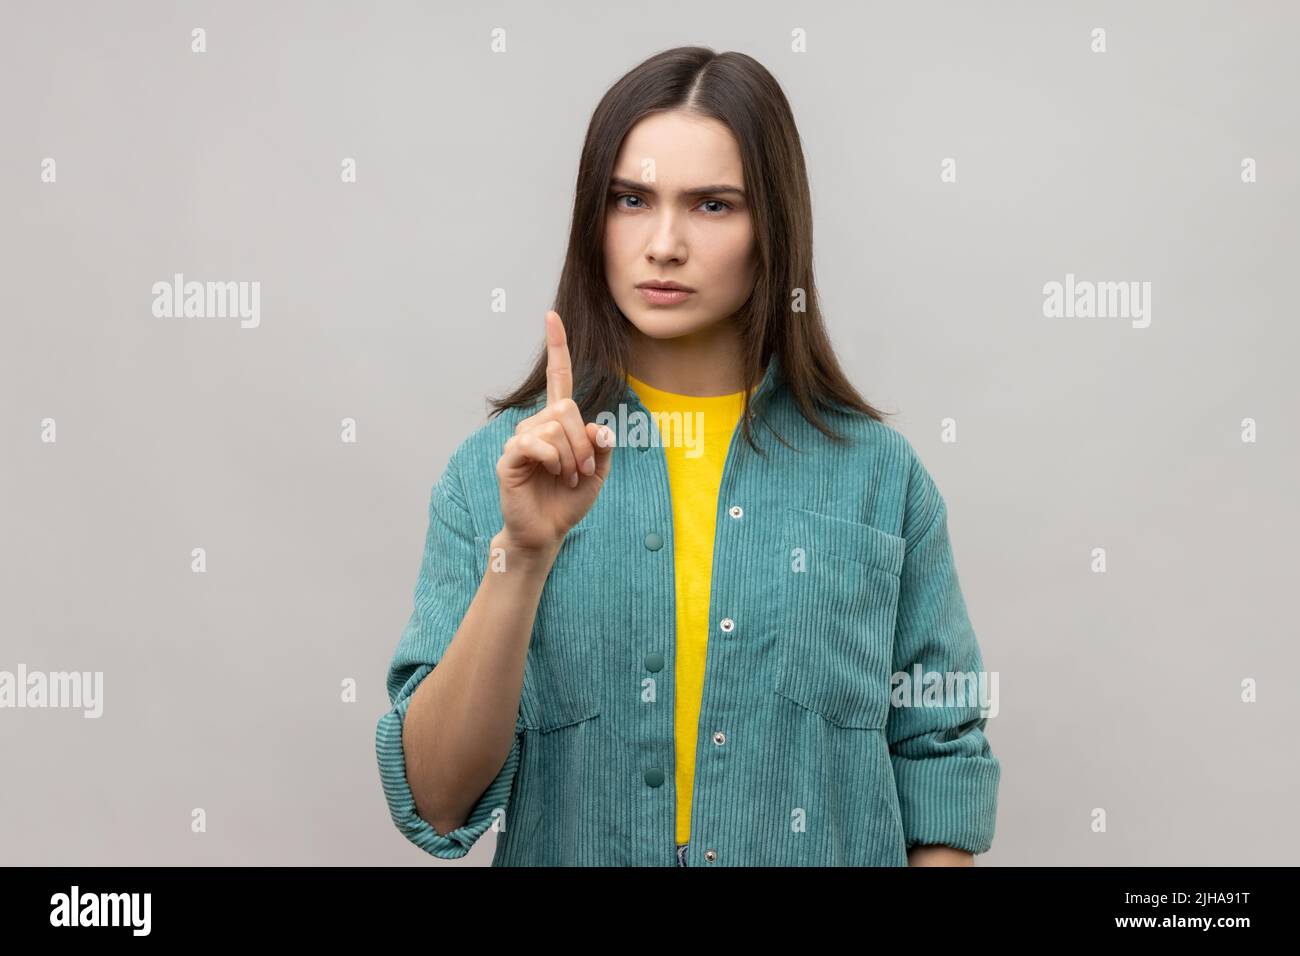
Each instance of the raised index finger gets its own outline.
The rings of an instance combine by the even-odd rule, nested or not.
[[[566,337],[563,325],[558,313],[548,310],[546,318],[547,360],[547,388],[548,404],[553,404],[563,399],[572,397],[572,372]]]

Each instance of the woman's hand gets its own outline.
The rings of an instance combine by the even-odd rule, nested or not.
[[[569,529],[580,521],[593,505],[610,471],[614,438],[608,427],[583,422],[578,406],[572,397],[573,377],[563,324],[557,312],[546,312],[547,369],[547,404],[540,412],[519,422],[513,435],[506,443],[496,467],[504,525],[502,531],[508,550],[542,553],[557,551]]]

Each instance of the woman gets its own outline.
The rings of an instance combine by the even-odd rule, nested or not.
[[[967,865],[992,842],[1000,767],[983,733],[987,718],[969,697],[920,708],[895,675],[980,674],[981,657],[958,584],[942,497],[909,443],[860,397],[840,370],[821,322],[813,280],[810,199],[800,142],[787,101],[769,72],[748,56],[691,47],[666,51],[638,66],[609,90],[592,117],[581,157],[569,244],[554,311],[546,313],[546,347],[523,385],[493,403],[496,416],[458,446],[433,491],[415,606],[388,673],[392,708],[378,723],[380,774],[394,822],[409,840],[439,858],[461,857],[490,826],[498,833],[493,865]]]

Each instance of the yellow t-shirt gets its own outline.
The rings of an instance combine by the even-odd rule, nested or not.
[[[688,843],[699,715],[705,671],[711,589],[711,576],[719,490],[725,461],[743,409],[744,392],[706,397],[683,395],[659,390],[628,374],[628,383],[653,415],[676,413],[680,418],[658,419],[670,483],[675,547],[676,633],[675,662],[676,843]]]

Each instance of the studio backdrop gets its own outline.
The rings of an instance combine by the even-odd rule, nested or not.
[[[996,840],[978,865],[1291,864],[1300,852],[1296,750],[1298,441],[1296,270],[1300,139],[1300,10],[1284,3],[553,3],[76,3],[8,5],[0,32],[0,440],[0,864],[434,864],[392,826],[375,764],[375,721],[389,708],[385,672],[409,614],[427,526],[430,490],[454,450],[536,357],[563,260],[579,147],[593,108],[613,80],[657,50],[691,43],[752,54],[781,82],[799,126],[814,198],[817,284],[834,347],[854,383],[910,441],[944,495],[963,592],[999,704],[985,731],[1001,766]],[[459,865],[488,864],[496,835],[488,833]],[[189,283],[215,290],[190,309]]]

